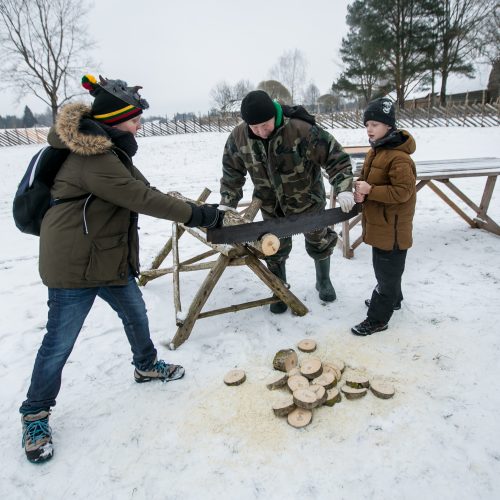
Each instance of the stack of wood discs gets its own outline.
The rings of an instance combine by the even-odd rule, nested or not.
[[[306,426],[312,421],[313,409],[326,405],[331,407],[336,403],[341,401],[341,393],[349,400],[361,398],[366,395],[368,387],[377,397],[388,399],[394,395],[394,388],[391,384],[375,380],[370,381],[366,376],[355,371],[349,371],[342,380],[345,364],[340,358],[323,361],[315,356],[309,356],[299,362],[297,354],[293,349],[284,349],[276,353],[273,362],[273,367],[277,370],[266,383],[269,390],[284,389],[274,403],[272,407],[274,414],[279,417],[286,417],[289,424],[296,428],[301,428]],[[316,351],[316,342],[311,339],[304,339],[297,346],[300,351],[310,353]]]

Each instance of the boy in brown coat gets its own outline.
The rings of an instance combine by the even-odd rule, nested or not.
[[[355,185],[355,201],[363,204],[362,221],[364,242],[372,246],[372,256],[377,285],[373,291],[371,299],[364,301],[368,308],[367,318],[362,322],[351,329],[354,334],[364,336],[388,329],[389,322],[394,310],[400,309],[403,298],[401,290],[401,280],[404,269],[407,251],[412,245],[412,225],[416,201],[416,167],[410,156],[416,149],[414,138],[406,131],[396,129],[394,105],[388,98],[381,98],[369,103],[364,114],[364,122],[372,149],[368,153],[360,175]]]

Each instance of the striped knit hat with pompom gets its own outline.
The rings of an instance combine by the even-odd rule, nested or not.
[[[142,114],[143,110],[149,107],[147,101],[141,98],[137,91],[143,87],[127,87],[126,81],[106,79],[99,76],[100,81],[99,84],[93,75],[87,74],[82,77],[82,86],[95,98],[91,108],[91,112],[93,119],[111,126],[124,122]]]

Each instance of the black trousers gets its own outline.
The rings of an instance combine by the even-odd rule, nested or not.
[[[394,249],[390,251],[383,250],[373,247],[372,250],[372,259],[377,285],[373,291],[370,304],[367,315],[369,319],[387,323],[390,319],[393,313],[394,306],[399,304],[403,299],[401,288],[401,281],[405,266],[407,250]]]

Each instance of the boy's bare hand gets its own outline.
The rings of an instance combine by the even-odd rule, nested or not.
[[[366,182],[364,181],[356,181],[355,185],[355,189],[356,193],[363,195],[365,195],[369,194],[372,188],[372,186]]]

